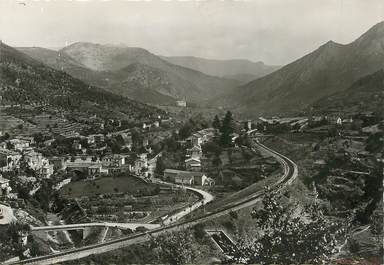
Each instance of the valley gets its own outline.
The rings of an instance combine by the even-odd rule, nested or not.
[[[333,3],[266,1],[238,2],[155,2],[94,1],[78,2],[42,1],[0,2],[0,10],[6,10],[0,20],[1,37],[0,44],[0,263],[10,265],[31,264],[93,265],[160,264],[346,264],[383,265],[384,90],[384,24],[381,5],[351,1],[335,7]]]

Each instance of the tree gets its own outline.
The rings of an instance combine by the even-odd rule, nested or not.
[[[153,249],[158,259],[159,263],[166,264],[176,265],[185,264],[191,264],[196,258],[198,253],[194,246],[194,242],[193,237],[191,231],[182,231],[180,232],[176,232],[164,234],[151,240],[151,249]]]
[[[204,239],[204,238],[207,234],[204,229],[205,228],[204,224],[200,223],[198,224],[196,224],[193,228],[194,232],[194,236],[197,240],[201,240]]]
[[[2,142],[8,140],[10,137],[9,133],[5,132],[4,135],[0,136],[0,142]]]
[[[263,209],[259,210],[253,210],[252,215],[258,227],[262,230],[257,238],[246,239],[240,242],[233,254],[234,257],[232,262],[240,262],[264,264],[301,264],[308,263],[319,264],[328,261],[330,256],[336,252],[336,247],[337,239],[341,239],[345,234],[346,230],[342,225],[336,222],[330,222],[324,216],[316,203],[301,207],[294,205],[282,206],[280,203],[280,194],[269,189],[266,189],[266,193],[262,201]]]
[[[220,119],[219,119],[218,115],[215,115],[214,119],[212,123],[212,127],[216,129],[220,129],[221,125]]]
[[[193,131],[193,127],[189,121],[187,122],[180,128],[179,132],[179,136],[181,139],[185,139],[189,137],[192,133]]]
[[[162,176],[166,167],[165,166],[163,159],[160,157],[158,157],[156,163],[155,173],[156,175],[160,175]]]
[[[18,256],[22,258],[24,257],[23,252],[25,248],[21,243],[19,239],[26,234],[30,233],[30,227],[28,224],[19,222],[13,222],[11,223],[10,223],[6,232],[6,237],[4,241],[4,242],[8,242],[8,243],[14,251],[14,253],[13,254]]]
[[[237,219],[238,217],[238,215],[236,211],[230,211],[230,213],[229,214],[232,219]]]
[[[215,142],[208,142],[202,145],[202,151],[205,153],[212,153],[218,155],[220,155],[222,152],[222,147]]]
[[[42,143],[43,143],[44,139],[44,137],[42,133],[40,132],[33,134],[34,140],[38,146],[39,145]]]
[[[224,147],[228,147],[232,146],[232,139],[231,135],[234,131],[234,124],[232,115],[233,114],[229,111],[228,110],[222,122],[222,125],[220,130],[221,134],[220,138],[220,142]]]
[[[6,145],[6,149],[12,150],[13,148],[14,150],[14,146],[11,142],[7,142]]]
[[[212,164],[217,167],[222,164],[222,162],[219,155],[217,154],[216,153],[212,161]]]

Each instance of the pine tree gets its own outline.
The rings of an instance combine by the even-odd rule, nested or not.
[[[213,128],[218,129],[220,129],[221,125],[220,119],[219,119],[218,115],[215,115],[214,119],[212,124]]]
[[[232,145],[232,140],[231,135],[234,131],[233,120],[232,113],[229,111],[228,110],[222,122],[222,125],[220,129],[221,134],[220,138],[220,142],[223,146],[228,147]]]

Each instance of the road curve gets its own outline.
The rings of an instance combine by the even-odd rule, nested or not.
[[[160,184],[167,185],[172,187],[181,188],[188,190],[198,195],[201,199],[192,205],[186,207],[181,211],[174,214],[164,219],[162,222],[165,225],[169,225],[176,222],[183,217],[189,214],[193,211],[206,204],[212,201],[213,201],[214,197],[213,195],[203,190],[197,189],[192,187],[175,184],[156,179],[155,182]]]
[[[186,221],[169,225],[151,230],[147,232],[125,237],[107,242],[96,244],[52,254],[44,256],[36,257],[7,264],[26,264],[39,265],[52,264],[82,258],[94,254],[98,254],[125,247],[134,244],[141,243],[147,241],[152,237],[154,237],[166,232],[177,231],[214,218],[227,214],[232,211],[251,206],[260,200],[264,192],[260,191],[238,201],[220,210],[206,214],[202,216]],[[282,166],[284,172],[279,180],[275,184],[271,186],[272,189],[281,190],[295,180],[298,174],[298,169],[296,164],[291,160],[285,156],[263,145],[256,140],[257,147],[265,151],[275,158]]]

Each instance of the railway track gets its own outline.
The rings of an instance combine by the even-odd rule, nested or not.
[[[247,197],[230,204],[220,210],[208,213],[202,216],[186,221],[169,225],[151,230],[147,232],[121,238],[102,243],[96,244],[52,254],[23,260],[17,262],[9,263],[7,264],[22,264],[39,265],[52,264],[66,261],[79,259],[94,254],[98,254],[140,243],[147,241],[152,237],[155,237],[163,233],[181,230],[220,216],[227,214],[231,211],[237,210],[248,207],[261,200],[264,191],[259,191]],[[263,145],[256,140],[255,144],[260,148],[267,152],[272,156],[276,158],[278,162],[282,165],[284,172],[279,180],[271,186],[272,189],[281,190],[292,183],[297,176],[298,172],[297,165],[291,160],[285,156]]]

